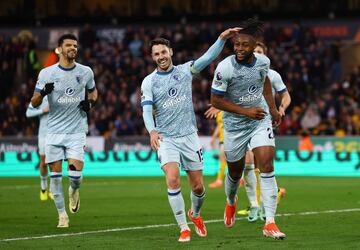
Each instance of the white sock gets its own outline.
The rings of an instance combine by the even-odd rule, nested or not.
[[[182,232],[184,230],[189,230],[186,219],[185,206],[183,197],[180,188],[176,189],[168,189],[168,199],[174,215],[177,222]]]
[[[54,200],[58,213],[61,214],[65,213],[65,207],[63,191],[62,186],[62,174],[57,172],[50,172],[50,190],[53,194],[54,198]]]
[[[237,193],[239,185],[240,179],[236,180],[233,180],[230,176],[228,172],[225,178],[225,193],[227,197],[227,201],[230,205],[234,205],[235,203]]]
[[[266,224],[271,223],[273,224],[276,211],[277,203],[278,190],[277,183],[275,177],[274,172],[269,172],[271,173],[260,173],[260,181],[261,199],[262,199],[265,210],[266,222]]]
[[[246,164],[244,170],[245,189],[247,194],[248,199],[251,207],[259,207],[259,205],[257,201],[256,190],[256,183],[257,185],[256,177],[254,169],[254,164]]]
[[[68,173],[69,180],[71,188],[74,191],[79,188],[82,181],[82,171],[77,171],[69,170]]]
[[[48,185],[47,184],[47,177],[48,179],[47,175],[45,176],[40,175],[41,183],[41,190],[44,190],[42,191],[46,190]]]
[[[190,196],[191,200],[192,214],[193,217],[198,217],[200,214],[200,210],[204,201],[205,195],[205,189],[204,187],[203,193],[199,195],[192,192],[191,190]]]

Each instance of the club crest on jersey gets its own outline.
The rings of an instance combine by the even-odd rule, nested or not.
[[[216,78],[219,82],[222,78],[222,76],[220,72],[219,71],[216,75]]]
[[[173,87],[168,90],[168,95],[171,97],[176,97],[178,93],[178,90],[175,88]]]
[[[68,96],[73,96],[75,93],[75,89],[74,89],[70,87],[69,87],[65,89],[65,94]]]
[[[259,73],[260,73],[261,80],[262,82],[266,79],[265,78],[266,75],[264,71],[260,71]]]
[[[180,76],[176,74],[177,75],[173,75],[173,78],[177,81],[181,80],[180,79]]]
[[[78,83],[79,85],[81,81],[81,76],[76,76],[76,79]]]

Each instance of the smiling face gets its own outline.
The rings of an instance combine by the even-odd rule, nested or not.
[[[69,61],[72,61],[76,59],[78,48],[78,44],[76,40],[68,39],[64,39],[63,43],[61,45],[58,49],[60,55],[64,58]]]
[[[172,65],[172,57],[173,53],[172,49],[167,46],[163,44],[155,44],[157,45],[153,45],[151,51],[153,61],[157,64],[157,67],[158,71],[168,71],[169,69]]]
[[[251,63],[251,61],[255,47],[256,44],[254,39],[252,36],[245,34],[240,34],[235,37],[234,44],[234,52],[237,60],[241,63]]]

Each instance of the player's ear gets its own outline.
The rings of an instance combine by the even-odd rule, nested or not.
[[[55,47],[55,52],[58,56],[62,51],[61,47],[57,47],[56,49]]]
[[[173,56],[173,52],[172,48],[169,48],[170,54],[170,56]]]

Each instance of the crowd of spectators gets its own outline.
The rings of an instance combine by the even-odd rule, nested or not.
[[[80,34],[81,49],[77,61],[89,66],[93,69],[100,96],[96,107],[91,112],[89,122],[89,135],[102,135],[108,137],[114,137],[128,135],[143,135],[147,133],[142,120],[142,110],[140,104],[140,88],[143,78],[155,69],[148,47],[149,40],[159,36],[165,37],[171,41],[174,52],[173,60],[175,65],[195,59],[202,55],[225,28],[221,23],[214,24],[202,23],[198,25],[181,24],[170,26],[127,26],[121,40],[110,40],[97,36],[96,31],[87,26]],[[316,38],[311,31],[296,23],[292,27],[276,28],[268,22],[265,26],[264,40],[269,48],[268,54],[272,63],[271,67],[280,73],[292,96],[292,103],[283,122],[276,132],[281,135],[297,135],[306,130],[315,135],[360,135],[360,69],[355,67],[348,77],[342,78],[339,49],[342,44],[325,42]],[[33,75],[28,75],[18,86],[12,87],[20,59],[27,56],[31,43],[22,43],[16,40],[0,37],[0,89],[0,136],[30,136],[36,134],[37,119],[26,119],[25,111],[30,100],[36,81]],[[193,101],[200,135],[210,135],[214,128],[214,121],[205,119],[204,112],[208,108],[211,82],[217,63],[232,52],[232,45],[228,42],[220,57],[193,79]]]

